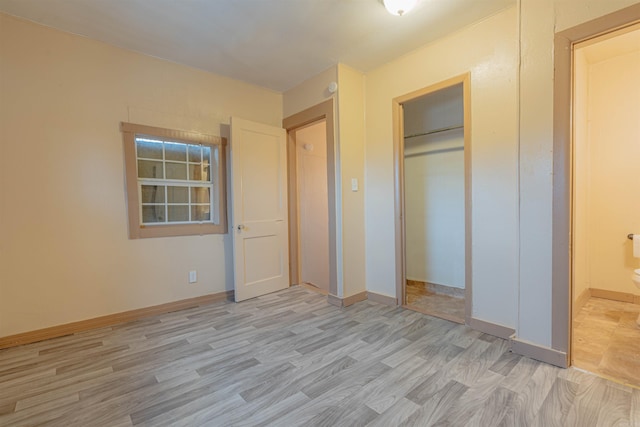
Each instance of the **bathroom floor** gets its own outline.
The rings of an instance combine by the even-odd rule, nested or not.
[[[458,323],[464,323],[465,313],[465,299],[433,292],[426,288],[422,282],[417,282],[408,280],[406,287],[406,304],[407,308],[429,315],[442,318]]]
[[[640,328],[636,323],[640,310],[640,305],[591,297],[581,309],[573,322],[573,338],[572,357],[574,366],[595,373],[604,377],[640,388]]]

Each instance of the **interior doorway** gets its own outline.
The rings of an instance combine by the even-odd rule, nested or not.
[[[640,268],[640,249],[634,253],[630,236],[640,233],[640,199],[636,196],[640,191],[636,162],[640,155],[640,129],[638,125],[640,116],[640,23],[574,44],[572,77],[573,82],[572,205],[571,221],[572,225],[571,265],[572,277],[572,341],[571,362],[575,366],[624,383],[640,387],[640,308],[640,290],[633,282],[634,270]]]
[[[464,75],[404,96],[395,100],[396,141],[397,197],[400,202],[400,262],[401,270],[399,297],[404,307],[459,323],[465,323],[471,313],[470,210],[470,125],[468,76]]]
[[[298,257],[299,284],[308,285],[328,294],[329,290],[329,237],[328,214],[327,153],[326,120],[322,119],[301,128],[295,129],[295,138],[296,171],[298,242]]]
[[[289,264],[291,284],[304,284],[324,294],[337,296],[336,240],[335,162],[334,111],[334,100],[330,99],[322,103],[285,118],[282,123],[287,132],[288,193],[289,211]]]

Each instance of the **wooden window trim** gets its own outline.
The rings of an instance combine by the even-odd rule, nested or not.
[[[129,239],[213,234],[227,234],[226,185],[226,148],[227,142],[226,138],[188,131],[175,130],[122,122],[121,131],[123,135],[125,162],[125,171],[127,206],[129,225]],[[149,226],[141,225],[140,221],[137,166],[135,143],[136,135],[154,136],[188,144],[201,144],[219,148],[217,184],[219,197],[217,208],[218,212],[219,224],[204,223],[192,224],[166,224]]]

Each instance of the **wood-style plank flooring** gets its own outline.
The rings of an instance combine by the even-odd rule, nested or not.
[[[460,325],[407,310],[365,301],[343,309],[328,305],[325,297],[298,286],[243,303],[222,302],[111,327],[0,351],[0,426],[13,426],[301,426],[587,426],[640,425],[640,391],[572,369],[565,370],[509,353],[507,342]]]
[[[406,303],[408,308],[416,310],[420,312],[460,323],[464,323],[465,315],[465,299],[462,297],[458,297],[441,293],[437,293],[427,288],[426,283],[407,279],[406,286]]]
[[[629,385],[640,387],[640,328],[636,322],[640,311],[640,305],[630,303],[591,297],[580,310],[573,323],[573,350],[572,355],[575,365],[584,369]]]

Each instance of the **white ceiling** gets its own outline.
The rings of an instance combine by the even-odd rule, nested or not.
[[[516,0],[420,0],[416,9],[401,17],[388,15],[380,0],[0,0],[0,11],[42,24],[132,50],[201,69],[279,91],[285,91],[340,61],[364,73],[432,41],[514,4]]]

